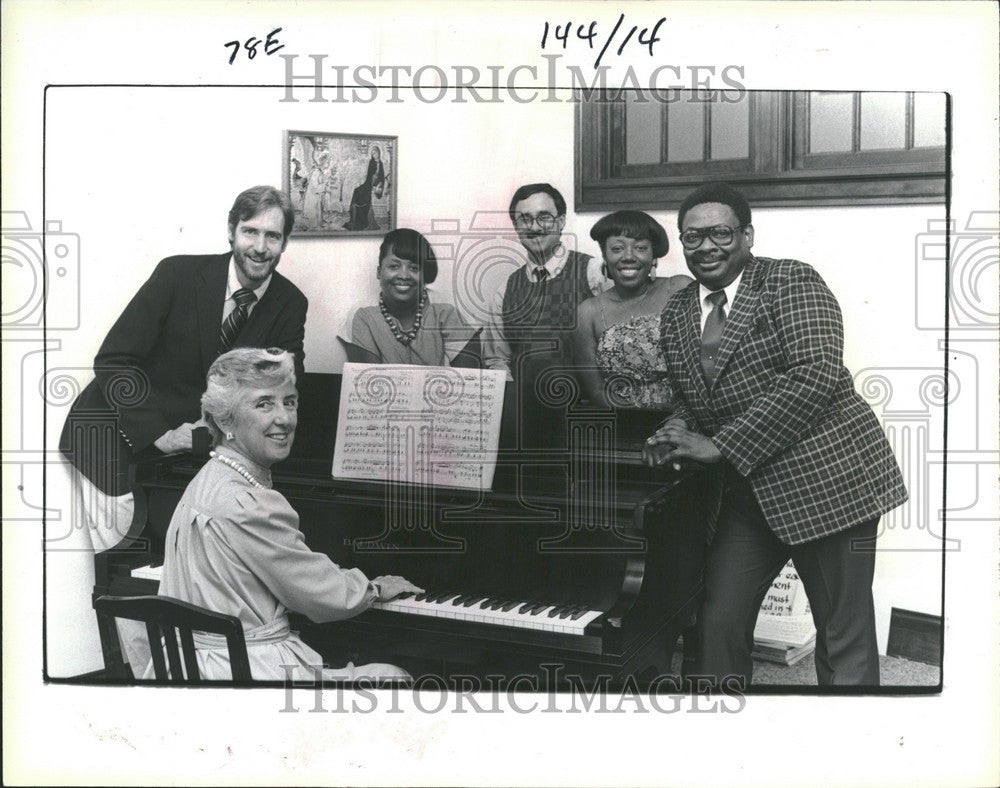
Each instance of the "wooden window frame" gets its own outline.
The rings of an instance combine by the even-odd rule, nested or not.
[[[626,207],[651,210],[676,209],[688,193],[707,180],[725,180],[742,191],[754,207],[777,207],[945,203],[950,141],[950,96],[946,100],[946,141],[945,146],[913,148],[913,95],[907,95],[907,150],[861,151],[855,138],[852,153],[808,153],[808,92],[774,91],[752,91],[749,122],[750,145],[748,158],[697,162],[646,164],[625,164],[625,109],[619,93],[577,97],[575,133],[575,207],[578,212],[618,210]],[[706,146],[710,145],[710,123],[706,123]]]

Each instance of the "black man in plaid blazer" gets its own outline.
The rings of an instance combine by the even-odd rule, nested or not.
[[[776,574],[791,557],[806,589],[817,630],[815,665],[820,685],[877,686],[879,675],[872,594],[876,529],[880,516],[904,502],[908,496],[895,457],[872,410],[854,389],[852,376],[843,363],[843,330],[840,306],[818,273],[809,264],[753,256],[749,205],[739,193],[724,184],[707,184],[686,198],[677,221],[689,269],[697,280],[670,300],[661,315],[661,342],[679,405],[674,414],[649,441],[646,458],[651,462],[693,461],[722,464],[720,501],[706,566],[705,595],[699,617],[699,672],[717,678],[732,674],[751,681],[753,632],[760,605]]]

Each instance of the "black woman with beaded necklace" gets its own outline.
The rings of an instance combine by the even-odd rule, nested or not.
[[[601,218],[590,231],[591,238],[600,243],[604,260],[603,273],[614,282],[611,288],[581,303],[578,309],[578,321],[573,338],[574,355],[580,380],[587,398],[594,404],[617,407],[641,407],[666,410],[671,408],[670,388],[666,381],[666,364],[660,349],[659,317],[667,300],[694,280],[685,275],[656,277],[656,261],[667,253],[669,245],[665,229],[654,219],[642,211],[622,210]]]
[[[425,237],[414,229],[400,228],[386,234],[380,248],[376,275],[380,289],[378,305],[359,308],[349,316],[340,337],[348,346],[348,360],[371,363],[408,364],[427,366],[447,366],[462,350],[473,335],[453,305],[430,302],[426,287],[437,279],[438,266],[435,254]]]
[[[298,527],[299,517],[283,495],[272,488],[270,466],[289,456],[297,425],[297,399],[293,356],[283,350],[242,348],[223,353],[209,369],[201,414],[212,435],[214,448],[210,459],[188,485],[174,513],[166,536],[163,578],[158,593],[240,618],[243,625],[253,679],[287,681],[286,666],[294,666],[294,679],[315,681],[314,670],[324,659],[289,630],[287,611],[292,609],[319,623],[349,618],[368,609],[377,600],[385,601],[403,592],[421,592],[419,588],[398,576],[382,576],[370,581],[360,569],[341,569],[327,555],[309,550]],[[200,673],[207,679],[231,678],[226,642],[222,637],[194,634]],[[374,663],[323,670],[324,678],[337,680],[380,679],[409,679],[407,671],[392,665]]]

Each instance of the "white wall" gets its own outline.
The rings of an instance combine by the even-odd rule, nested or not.
[[[220,252],[226,249],[226,215],[236,193],[259,182],[280,185],[282,129],[399,135],[397,223],[430,233],[434,221],[449,220],[466,229],[477,211],[505,211],[512,190],[526,181],[551,181],[573,205],[573,106],[567,103],[495,104],[346,104],[278,103],[284,91],[273,89],[59,89],[48,93],[46,203],[48,220],[62,220],[64,232],[80,233],[80,330],[60,334],[61,346],[49,355],[48,367],[74,367],[81,386],[91,378],[88,369],[106,331],[158,260],[171,254]],[[943,305],[943,276],[916,272],[915,249],[928,220],[944,217],[942,206],[808,209],[761,209],[755,212],[756,254],[803,259],[818,268],[840,300],[845,317],[847,363],[852,372],[891,367],[890,378],[908,381],[876,407],[901,435],[928,434],[930,449],[941,449],[941,412],[912,393],[943,363],[935,335],[917,330],[913,310],[919,288]],[[279,267],[310,299],[306,338],[306,366],[309,371],[338,371],[343,359],[333,337],[354,302],[373,303],[377,294],[374,275],[379,239],[292,239]],[[936,520],[941,498],[940,474],[918,477],[926,461],[912,467],[911,491],[918,500],[884,523],[875,586],[880,642],[884,651],[890,606],[940,614],[940,547],[926,528]],[[53,675],[73,675],[101,667],[89,607],[91,561],[85,553],[63,552],[49,568],[49,668]],[[599,214],[575,215],[571,209],[566,228],[584,252],[599,253],[587,234]],[[69,402],[50,403],[48,445],[54,448]],[[660,275],[686,272],[676,241],[659,268]],[[453,267],[443,260],[435,297],[450,301]],[[50,310],[71,307],[72,288],[53,288]],[[65,489],[52,481],[48,504],[61,509]],[[455,234],[430,234],[443,258]],[[676,239],[674,213],[654,213]],[[905,465],[923,449],[900,443]],[[862,392],[877,401],[879,385],[864,383]]]

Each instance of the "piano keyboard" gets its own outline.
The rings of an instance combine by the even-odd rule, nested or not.
[[[376,602],[371,606],[376,609],[400,613],[506,626],[582,636],[588,624],[602,615],[601,611],[589,610],[584,606],[558,605],[492,598],[484,595],[424,592],[419,594],[404,593],[389,601]],[[131,577],[158,581],[162,579],[163,566],[159,564],[140,567],[131,570]]]
[[[588,610],[585,606],[557,605],[491,598],[483,595],[425,592],[420,594],[404,593],[389,601],[375,602],[373,608],[393,612],[537,630],[582,636],[588,624],[602,615],[601,611]]]

